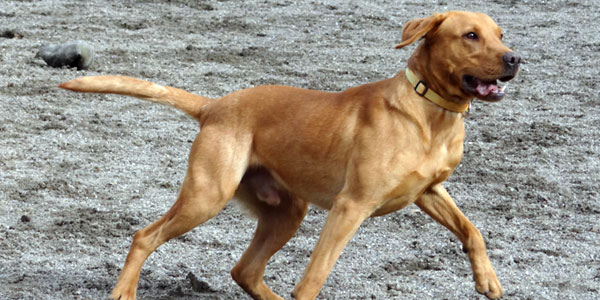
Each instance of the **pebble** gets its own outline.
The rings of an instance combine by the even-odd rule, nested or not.
[[[187,276],[188,281],[189,280],[193,290],[196,292],[200,293],[213,292],[212,288],[211,288],[207,282],[200,280],[191,272],[189,272]]]
[[[40,57],[51,67],[59,68],[64,66],[73,67],[77,67],[78,70],[87,69],[93,61],[95,53],[91,46],[87,43],[78,39],[77,41],[72,41],[57,45],[43,45],[35,57]]]

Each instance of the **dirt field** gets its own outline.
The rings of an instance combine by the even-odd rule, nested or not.
[[[598,192],[600,168],[600,106],[598,97],[600,70],[599,2],[594,0],[540,1],[432,1],[282,1],[264,0],[242,1],[1,1],[0,8],[0,299],[102,299],[108,296],[126,256],[133,234],[162,215],[172,205],[184,176],[189,148],[199,129],[197,123],[174,109],[125,97],[75,94],[56,88],[59,83],[83,75],[124,74],[182,88],[206,96],[217,97],[241,88],[264,84],[279,84],[333,91],[390,77],[403,68],[414,46],[395,51],[404,22],[439,11],[459,9],[484,11],[493,17],[505,30],[505,42],[525,58],[520,74],[507,88],[508,96],[500,103],[475,102],[467,123],[464,160],[446,185],[463,211],[481,231],[487,243],[490,257],[505,290],[505,299],[597,299],[600,292],[600,198]],[[412,205],[399,212],[367,221],[345,250],[320,294],[320,299],[484,299],[475,290],[468,261],[457,238]],[[248,244],[255,224],[232,202],[218,217],[158,249],[143,267],[138,294],[140,299],[248,299],[228,273]],[[265,280],[278,294],[287,297],[302,275],[327,213],[313,207],[296,236],[270,261]],[[97,58],[88,71],[50,68],[35,55],[41,45],[78,39],[88,41],[96,49]]]

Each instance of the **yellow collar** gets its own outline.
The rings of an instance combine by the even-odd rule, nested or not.
[[[456,112],[461,113],[468,111],[469,107],[469,103],[464,104],[460,104],[453,102],[447,100],[443,98],[438,94],[429,88],[426,83],[420,80],[410,69],[406,68],[406,76],[409,81],[414,88],[415,92],[419,95],[429,100],[439,106],[448,110]]]

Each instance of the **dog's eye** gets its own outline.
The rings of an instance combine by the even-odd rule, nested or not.
[[[470,32],[464,35],[464,37],[468,39],[474,40],[478,40],[478,36],[477,34],[473,32]]]

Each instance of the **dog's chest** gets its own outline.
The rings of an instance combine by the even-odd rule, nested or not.
[[[401,209],[417,200],[427,189],[446,180],[452,173],[462,158],[463,146],[460,136],[457,138],[447,139],[435,144],[426,151],[412,151],[404,153],[398,153],[398,158],[394,160],[398,162],[395,166],[390,166],[390,181],[389,192],[386,196],[382,204],[373,215],[380,215],[392,212]]]

